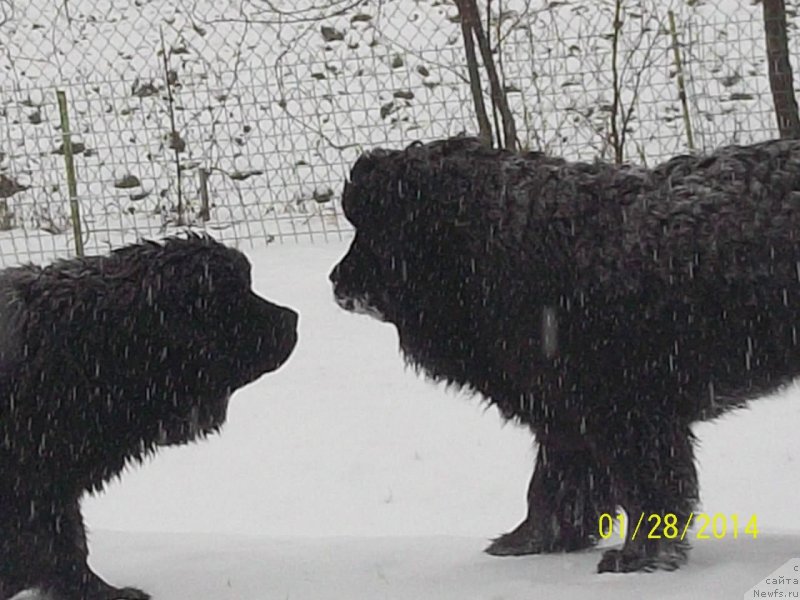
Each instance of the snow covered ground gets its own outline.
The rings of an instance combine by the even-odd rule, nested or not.
[[[800,400],[795,393],[756,403],[752,409],[697,428],[703,507],[709,513],[758,517],[760,536],[696,542],[690,565],[678,573],[618,576],[594,574],[601,550],[566,556],[494,558],[480,552],[490,538],[515,526],[523,516],[534,451],[529,433],[503,424],[493,408],[424,381],[403,366],[392,327],[341,311],[332,301],[326,274],[346,248],[346,242],[318,245],[289,243],[251,251],[258,292],[301,310],[301,343],[287,366],[236,394],[223,435],[199,444],[168,450],[85,503],[94,568],[114,583],[140,585],[160,600],[513,599],[561,598],[736,598],[792,556],[800,556]],[[338,186],[359,145],[394,145],[473,129],[457,24],[451,20],[453,4],[438,2],[370,2],[357,7],[369,20],[346,13],[325,22],[347,34],[332,45],[304,23],[252,29],[235,26],[242,2],[95,0],[16,2],[13,17],[0,32],[0,65],[8,76],[0,84],[0,169],[30,188],[9,201],[20,227],[0,236],[0,264],[64,255],[72,245],[66,235],[42,235],[40,229],[69,231],[63,169],[52,82],[69,82],[73,130],[90,151],[77,157],[83,217],[91,251],[162,230],[175,198],[174,156],[165,140],[170,128],[164,95],[135,95],[135,87],[163,75],[163,58],[157,53],[163,28],[177,74],[178,129],[186,140],[184,191],[189,206],[197,206],[196,166],[212,169],[211,190],[219,202],[209,226],[221,237],[240,239],[340,231],[335,212],[313,198],[329,184]],[[607,138],[608,39],[610,13],[585,13],[573,3],[552,2],[534,15],[523,39],[509,40],[505,63],[509,79],[523,94],[511,94],[526,142],[574,157],[593,158]],[[690,107],[699,146],[774,136],[761,44],[760,9],[738,0],[661,3],[659,14],[674,5],[686,51]],[[660,34],[654,76],[645,79],[630,155],[651,160],[685,150],[667,37]],[[704,28],[680,16],[690,7],[716,14]],[[113,184],[132,168],[143,184],[134,194]],[[231,181],[230,173],[257,171],[265,176]],[[495,4],[527,12],[528,1]],[[295,9],[316,2],[272,2]],[[278,56],[285,57],[285,73],[272,68]],[[231,52],[247,47],[244,65]],[[638,40],[634,26],[622,43]]]
[[[419,379],[399,358],[394,328],[342,310],[333,303],[326,273],[346,250],[347,241],[323,245],[287,244],[245,251],[254,263],[254,286],[260,294],[300,310],[300,342],[292,358],[279,372],[265,377],[234,395],[223,434],[202,443],[164,450],[148,464],[129,472],[101,496],[85,499],[92,567],[115,584],[145,587],[156,600],[450,600],[485,600],[675,598],[740,598],[761,579],[800,552],[800,399],[797,391],[754,403],[750,409],[696,427],[703,511],[758,518],[759,536],[696,541],[689,565],[677,573],[598,575],[594,571],[602,549],[570,555],[496,558],[481,553],[489,538],[516,525],[523,516],[534,448],[527,432],[503,423],[492,408]]]

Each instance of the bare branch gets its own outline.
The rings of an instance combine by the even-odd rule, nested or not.
[[[269,9],[258,8],[249,14],[244,14],[244,4],[242,9],[243,16],[239,18],[231,17],[223,17],[205,20],[198,19],[198,22],[205,24],[228,23],[243,23],[269,25],[288,25],[306,23],[314,23],[345,14],[361,4],[363,0],[329,0],[325,5],[287,11],[280,10],[267,0],[263,0]],[[278,18],[258,18],[262,14],[276,14]],[[325,9],[339,6],[334,10],[325,13]],[[246,3],[254,7],[250,1]]]
[[[657,39],[658,33],[651,38],[641,62],[637,65],[632,88],[633,95],[628,107],[623,116],[620,137],[621,145],[623,150],[627,142],[628,127],[632,119],[639,100],[639,92],[641,88],[641,83],[643,75],[655,64],[656,59],[653,54]],[[643,26],[639,33],[639,36],[634,46],[628,54],[623,70],[623,80],[625,79],[625,75],[632,63],[634,54],[638,54],[647,32],[646,28]],[[662,25],[659,20],[657,32],[662,31]],[[657,19],[654,6],[653,18]]]
[[[513,116],[508,105],[506,93],[501,86],[490,47],[482,27],[478,10],[475,0],[455,0],[462,19],[476,37],[481,54],[483,63],[489,80],[491,97],[501,114],[503,120],[504,148],[515,149],[517,144],[516,129]]]
[[[472,33],[472,20],[476,16],[469,9],[468,3],[463,0],[456,0],[460,17],[460,21],[470,80],[470,86],[479,127],[479,135],[485,144],[491,144],[493,135],[486,111],[480,80],[480,76]]]
[[[618,129],[618,113],[620,109],[620,77],[618,67],[618,49],[620,34],[622,27],[621,16],[622,4],[622,0],[615,0],[612,41],[612,90],[613,96],[610,119],[611,137],[614,150],[614,159],[617,164],[623,163],[624,157],[624,151],[622,146]]]
[[[168,113],[170,120],[170,130],[168,147],[173,148],[176,168],[177,202],[177,225],[184,225],[183,216],[182,175],[182,167],[180,159],[180,153],[183,148],[175,141],[180,138],[176,126],[174,108],[174,100],[172,92],[172,86],[169,65],[169,58],[164,38],[163,30],[160,30],[163,63],[168,100]]]
[[[793,82],[793,74],[788,44],[786,8],[784,0],[763,0],[763,14],[768,62],[768,72],[776,118],[781,138],[800,138],[800,120]]]

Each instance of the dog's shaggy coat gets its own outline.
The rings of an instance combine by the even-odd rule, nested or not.
[[[331,274],[337,301],[347,309],[368,312],[396,325],[404,356],[435,379],[474,389],[499,408],[504,416],[529,425],[540,445],[528,494],[529,515],[517,529],[497,539],[486,551],[497,555],[579,550],[596,543],[599,517],[621,505],[634,525],[643,513],[647,531],[670,512],[682,527],[699,500],[690,423],[715,416],[790,381],[800,370],[797,326],[800,322],[800,140],[725,147],[708,156],[679,156],[653,169],[569,162],[537,153],[518,154],[487,148],[474,138],[457,138],[393,151],[379,149],[361,156],[353,167],[343,195],[343,210],[357,231],[349,251]],[[622,549],[607,550],[600,562],[599,571],[674,569],[686,560],[688,545],[671,539],[632,538],[633,525]]]
[[[6,599],[23,589],[35,587],[59,600],[137,600],[149,597],[135,588],[114,589],[88,568],[85,532],[78,502],[84,491],[97,491],[129,462],[141,460],[159,445],[185,443],[216,431],[225,420],[228,400],[234,390],[277,368],[289,357],[296,342],[296,312],[263,300],[251,291],[250,264],[244,255],[205,236],[193,236],[135,244],[102,256],[61,261],[44,268],[29,265],[0,272],[0,598]]]

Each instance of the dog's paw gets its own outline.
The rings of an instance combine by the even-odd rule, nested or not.
[[[513,530],[494,539],[484,552],[494,556],[518,556],[534,554],[568,552],[577,551],[592,547],[596,544],[596,539],[591,536],[568,535],[562,532],[558,535],[554,534],[546,536],[541,534],[540,530],[530,520],[526,520]]]
[[[659,570],[668,571],[675,571],[688,561],[689,545],[681,542],[670,542],[647,548],[643,546],[627,547],[620,549],[610,549],[604,553],[597,567],[598,573],[610,572],[623,573],[640,571],[645,572],[651,572]]]

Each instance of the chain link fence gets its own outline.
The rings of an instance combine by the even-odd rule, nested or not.
[[[350,230],[337,205],[343,181],[358,153],[377,145],[396,146],[476,130],[457,9],[449,0],[0,0],[0,261],[6,265],[28,260],[44,261],[74,253],[76,229],[70,202],[57,89],[66,93],[77,182],[80,234],[88,254],[143,237],[157,238],[186,226],[203,229],[233,244],[340,239]],[[612,159],[610,117],[616,69],[626,160],[651,164],[678,153],[777,136],[768,80],[761,6],[748,0],[687,1],[623,0],[615,54],[613,52],[615,1],[494,0],[480,3],[515,118],[521,145],[580,160]],[[794,3],[787,2],[791,49],[797,49]],[[686,82],[686,108],[679,102],[678,71]]]

